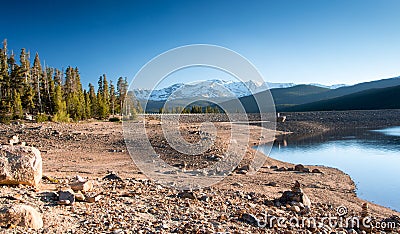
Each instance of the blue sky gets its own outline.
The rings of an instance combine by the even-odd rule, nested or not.
[[[269,82],[317,83],[328,84],[345,83],[350,84],[400,75],[400,13],[400,0],[329,0],[233,1],[103,1],[69,1],[9,1],[2,3],[0,39],[7,37],[10,49],[17,51],[23,47],[30,49],[31,53],[38,51],[40,56],[48,65],[60,68],[70,65],[79,67],[83,83],[85,87],[89,82],[96,83],[99,76],[104,73],[111,79],[116,80],[118,76],[128,77],[129,81],[146,62],[164,51],[180,46],[197,43],[213,44],[223,46],[238,52],[252,62]]]

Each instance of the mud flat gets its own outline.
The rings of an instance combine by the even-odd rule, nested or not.
[[[303,135],[313,133],[319,133],[322,131],[346,129],[347,128],[367,128],[374,129],[395,126],[400,126],[400,110],[395,109],[393,110],[377,110],[355,111],[341,111],[307,112],[298,112],[282,113],[282,115],[286,115],[287,119],[285,123],[278,123],[277,128],[278,130],[290,132],[297,135]]]
[[[252,147],[260,143],[259,134],[250,134],[250,143],[247,148],[247,152],[238,168],[222,181],[210,187],[190,192],[184,192],[162,186],[147,179],[134,164],[125,146],[121,124],[105,122],[87,122],[83,123],[64,124],[46,123],[42,124],[24,123],[0,126],[1,142],[6,143],[10,137],[17,135],[29,145],[33,145],[41,151],[43,159],[43,171],[46,176],[39,188],[34,189],[26,186],[0,186],[0,205],[30,204],[43,216],[44,226],[41,230],[29,230],[29,232],[48,233],[64,232],[75,233],[99,232],[114,233],[136,233],[141,230],[145,233],[159,232],[164,233],[185,233],[189,232],[210,233],[216,232],[261,233],[316,233],[324,231],[328,233],[333,231],[347,233],[354,231],[362,233],[358,227],[350,228],[331,227],[327,224],[320,224],[316,227],[308,226],[294,226],[289,223],[289,218],[314,218],[321,223],[319,218],[337,214],[337,207],[346,207],[347,211],[343,217],[361,217],[362,205],[367,202],[369,216],[378,223],[386,219],[399,225],[399,213],[384,207],[359,199],[355,193],[355,184],[348,175],[336,169],[324,167],[306,166],[307,170],[300,170],[292,164],[278,161],[263,155],[265,163],[257,173],[251,174],[248,164],[256,153]],[[187,168],[196,167],[214,162],[209,156],[223,153],[230,134],[230,129],[225,122],[217,122],[218,135],[217,144],[201,157],[195,158],[186,158],[166,146],[158,120],[153,119],[146,122],[150,142],[157,148],[157,153],[169,163],[178,166],[183,161],[188,161]],[[98,199],[91,201],[76,201],[69,205],[60,205],[59,194],[61,187],[69,187],[76,174],[93,182],[93,190],[82,194],[86,196],[98,196]],[[304,114],[288,115],[288,121],[286,126],[298,126],[305,131],[308,126],[317,126],[314,131],[320,131],[331,126],[325,122],[302,119]],[[182,135],[189,141],[196,142],[199,138],[199,126],[195,123],[181,123]],[[295,180],[299,182],[302,193],[306,194],[311,202],[310,206],[304,201],[291,201],[283,199],[283,195],[294,191]],[[9,225],[1,227],[0,231],[14,233],[27,231],[21,227]],[[281,225],[271,220],[271,216],[284,218],[288,220]],[[251,132],[260,132],[259,126],[251,126]],[[118,177],[106,177],[111,171],[117,172]],[[397,233],[399,229],[386,229],[388,233]],[[313,170],[322,173],[312,173]],[[372,230],[362,229],[367,232]],[[291,131],[297,130],[293,127]]]

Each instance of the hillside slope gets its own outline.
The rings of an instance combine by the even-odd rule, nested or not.
[[[400,85],[393,87],[376,89],[372,89],[351,94],[340,97],[304,104],[291,107],[283,108],[282,111],[321,111],[344,110],[366,110],[389,109],[400,109]]]

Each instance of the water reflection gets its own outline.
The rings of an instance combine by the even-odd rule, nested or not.
[[[393,128],[388,128],[375,130],[371,130],[379,133],[381,133],[391,136],[400,136],[400,127],[391,127]]]
[[[292,137],[289,135],[281,138],[276,141],[272,150],[270,156],[279,160],[295,163],[299,163],[311,165],[322,165],[339,168],[350,175],[356,183],[357,187],[357,192],[360,197],[400,211],[400,170],[398,170],[400,163],[400,136],[394,133],[400,133],[400,127],[379,130],[367,129],[349,129],[342,131],[331,131],[312,136],[302,136]],[[263,147],[261,145],[258,150],[263,151]]]

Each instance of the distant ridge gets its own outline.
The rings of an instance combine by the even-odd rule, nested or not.
[[[383,88],[371,89],[335,98],[331,99],[314,102],[295,106],[291,107],[283,108],[282,111],[322,111],[345,110],[368,110],[391,109],[400,109],[400,85],[395,87]]]

